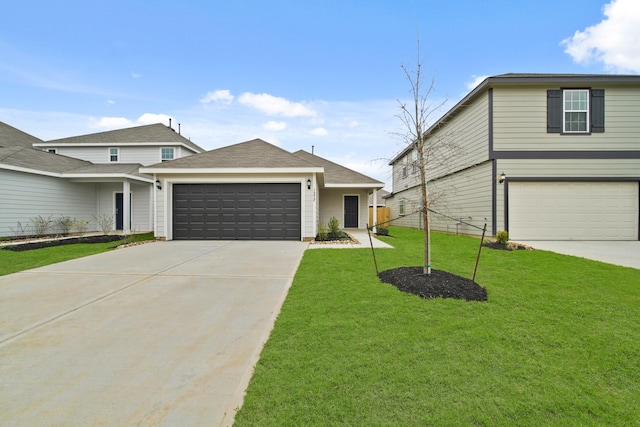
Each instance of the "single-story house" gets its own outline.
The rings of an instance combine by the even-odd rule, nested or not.
[[[260,139],[256,139],[183,158],[140,168],[141,173],[153,176],[156,186],[154,193],[154,230],[157,238],[166,240],[179,239],[211,240],[256,239],[309,240],[316,236],[318,223],[327,223],[331,217],[337,217],[342,228],[365,228],[368,220],[368,196],[385,186],[381,182],[302,150],[292,153]]]
[[[490,236],[501,230],[508,230],[511,240],[640,240],[640,75],[505,74],[487,78],[426,131],[427,144],[439,144],[441,148],[426,154],[416,152],[414,144],[409,146],[394,157],[390,163],[393,168],[393,192],[386,200],[395,224],[418,228],[421,224],[420,180],[416,161],[427,158],[427,186],[432,197],[430,207],[434,212],[430,216],[433,229],[479,235],[485,222]]]

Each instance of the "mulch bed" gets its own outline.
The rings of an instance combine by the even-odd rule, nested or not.
[[[486,289],[469,279],[444,271],[432,269],[430,275],[424,275],[422,267],[402,267],[394,269],[388,270],[379,273],[378,276],[382,282],[390,284],[398,288],[400,291],[414,294],[426,299],[439,298],[452,298],[470,301],[487,301],[488,298]]]
[[[39,241],[2,247],[2,249],[18,252],[49,247],[73,244],[82,243],[102,243],[113,242],[122,240],[122,236],[114,235],[104,235],[98,236],[82,237],[63,239]]]

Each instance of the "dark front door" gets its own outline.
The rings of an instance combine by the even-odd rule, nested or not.
[[[116,196],[115,205],[115,211],[116,221],[115,219],[116,225],[116,230],[122,230],[123,228],[123,193],[116,193],[115,198]]]
[[[123,205],[123,193],[115,193],[115,222],[116,230],[123,230],[123,224],[124,220],[123,213],[124,212]],[[130,195],[130,213],[131,211],[131,193]],[[129,217],[131,218],[131,214]],[[129,226],[130,229],[130,223]]]
[[[358,228],[358,196],[344,196],[344,228]]]

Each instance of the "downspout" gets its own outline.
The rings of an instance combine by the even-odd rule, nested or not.
[[[151,186],[151,188],[153,192],[153,198],[152,215],[153,221],[152,219],[154,237],[158,238],[157,237],[157,189],[155,188],[156,184],[155,183],[157,179],[155,172],[153,175],[153,182]]]

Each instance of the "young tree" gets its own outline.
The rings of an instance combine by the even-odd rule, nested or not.
[[[400,111],[398,115],[404,126],[404,132],[398,134],[408,146],[413,146],[417,153],[416,163],[418,168],[420,181],[421,195],[419,210],[422,214],[423,228],[425,234],[424,245],[424,274],[431,275],[431,252],[430,235],[429,190],[427,185],[428,179],[428,160],[441,148],[437,146],[441,139],[430,138],[425,134],[429,127],[428,121],[431,115],[444,104],[446,100],[435,106],[431,104],[429,99],[434,87],[434,78],[425,84],[422,71],[423,63],[420,57],[420,44],[418,39],[418,56],[416,68],[412,69],[402,64],[402,69],[410,85],[410,91],[411,96],[409,101],[399,101]]]

